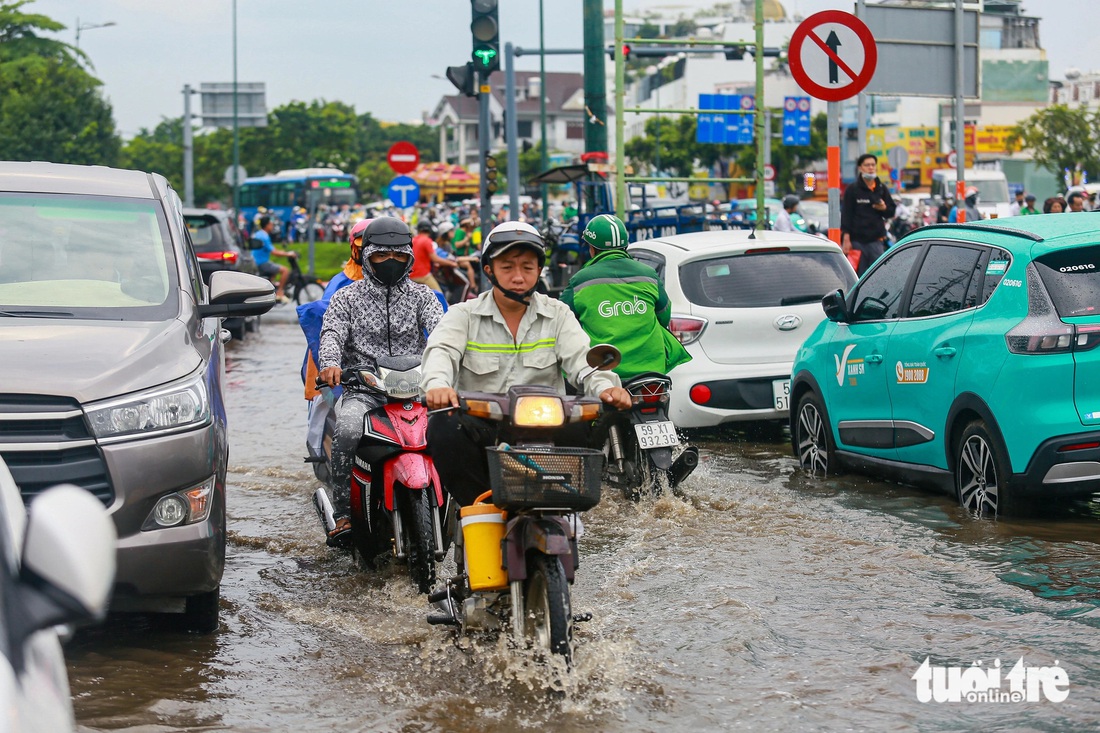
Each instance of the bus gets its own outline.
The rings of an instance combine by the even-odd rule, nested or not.
[[[250,228],[255,220],[259,207],[266,208],[270,217],[280,219],[285,227],[291,222],[293,208],[298,205],[309,211],[320,205],[336,207],[355,204],[358,200],[357,177],[335,168],[306,168],[282,170],[273,175],[246,178],[239,186],[239,207]]]

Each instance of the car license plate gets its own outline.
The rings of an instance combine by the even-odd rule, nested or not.
[[[660,422],[641,423],[635,425],[635,429],[639,447],[645,449],[678,445],[679,441],[676,433],[674,424],[670,421],[662,421]]]
[[[789,411],[790,380],[773,380],[772,385],[775,409],[782,411]]]

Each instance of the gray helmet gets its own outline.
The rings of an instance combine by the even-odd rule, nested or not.
[[[783,208],[787,209],[798,206],[800,199],[797,195],[789,194],[783,198],[782,203]]]

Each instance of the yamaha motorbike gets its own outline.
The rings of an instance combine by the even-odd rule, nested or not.
[[[604,456],[600,450],[555,446],[555,437],[564,425],[593,422],[603,412],[602,402],[597,398],[564,395],[544,386],[514,386],[505,394],[459,393],[460,408],[471,416],[503,422],[501,434],[509,440],[487,449],[490,485],[474,504],[462,508],[455,539],[457,574],[428,599],[443,610],[428,617],[428,623],[455,625],[462,634],[479,631],[511,633],[514,643],[571,660],[573,623],[590,619],[590,615],[573,615],[570,591],[579,563],[577,540],[580,527],[578,514],[599,503]],[[597,346],[588,355],[593,369],[614,367],[604,365],[617,358],[615,347]]]
[[[606,417],[610,422],[607,445],[608,463],[606,478],[608,482],[621,488],[625,496],[636,501],[645,493],[659,497],[666,488],[674,489],[691,474],[698,464],[699,456],[697,447],[685,447],[674,461],[673,454],[680,443],[674,424],[668,417],[668,406],[672,384],[669,376],[652,372],[636,376],[623,385],[631,393],[634,404],[630,410],[611,413]]]
[[[436,563],[442,561],[445,551],[441,520],[448,505],[426,443],[427,411],[420,398],[420,356],[379,357],[376,369],[357,367],[342,371],[341,383],[347,392],[367,392],[386,397],[386,403],[365,413],[363,434],[355,453],[350,488],[351,545],[363,565],[372,566],[379,556],[390,554],[408,565],[410,574],[421,593],[428,593],[436,580]],[[314,493],[314,504],[326,533],[336,528],[332,506],[324,487]]]

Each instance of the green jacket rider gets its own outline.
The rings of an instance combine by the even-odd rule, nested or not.
[[[692,360],[686,349],[667,328],[671,318],[671,303],[655,269],[633,259],[627,252],[628,234],[622,221],[613,215],[601,214],[591,219],[582,234],[582,240],[589,245],[593,257],[571,279],[560,299],[573,310],[592,343],[611,343],[622,352],[622,361],[614,370],[624,382],[647,371],[666,374],[676,366]]]

